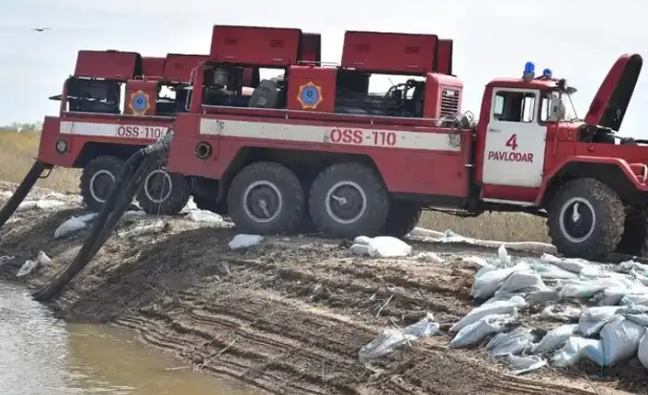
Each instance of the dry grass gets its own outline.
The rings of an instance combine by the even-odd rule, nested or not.
[[[548,241],[545,223],[543,219],[524,214],[485,214],[477,218],[470,218],[466,219],[439,213],[425,213],[419,226],[441,231],[450,229],[462,235],[485,239],[509,241]],[[32,165],[38,149],[39,135],[34,133],[18,133],[14,131],[0,130],[0,180],[19,183]],[[80,171],[76,169],[64,169],[56,168],[49,177],[38,181],[37,186],[65,192],[77,192],[79,180]]]
[[[35,133],[19,133],[14,131],[0,130],[0,180],[18,183],[22,180],[33,164],[38,151],[39,139],[39,135]],[[53,170],[48,178],[38,180],[36,186],[64,192],[78,192],[79,179],[80,171],[76,169],[57,169]]]

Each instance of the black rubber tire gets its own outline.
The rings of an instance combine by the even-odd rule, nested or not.
[[[219,202],[214,199],[209,197],[201,196],[194,195],[194,201],[197,207],[202,210],[206,210],[218,214],[222,216],[228,216],[227,203],[226,201]]]
[[[171,181],[171,189],[168,197],[161,202],[156,202],[147,196],[147,180],[137,194],[137,200],[143,211],[150,215],[175,215],[181,212],[186,205],[191,195],[191,182],[187,177],[181,174],[168,172],[165,171]],[[154,186],[162,180],[167,181],[166,178],[158,177],[152,181]],[[164,192],[168,186],[165,186]]]
[[[648,252],[648,217],[644,211],[638,211],[627,215],[624,224],[624,232],[622,238],[615,251],[616,253],[638,256],[646,256]]]
[[[413,230],[420,220],[422,213],[421,203],[406,201],[398,199],[392,199],[390,203],[389,213],[384,226],[380,232],[381,235],[391,236],[399,238],[403,238]]]
[[[80,179],[80,194],[82,197],[83,202],[87,209],[94,212],[99,212],[105,203],[95,199],[92,192],[92,177],[97,173],[103,170],[110,172],[116,179],[124,165],[125,161],[118,157],[117,156],[100,156],[90,161],[83,169]],[[113,182],[113,186],[108,189],[105,194],[106,199],[114,186]]]
[[[295,231],[303,219],[305,208],[305,198],[302,186],[298,178],[293,171],[280,164],[272,162],[257,162],[243,168],[236,176],[229,187],[227,203],[229,214],[238,231],[251,234],[289,234]],[[272,184],[279,190],[283,203],[279,215],[271,221],[266,223],[257,221],[246,213],[245,204],[245,190],[256,181],[266,181]]]
[[[576,257],[595,260],[604,258],[615,251],[621,240],[624,231],[625,213],[624,206],[618,194],[606,184],[596,179],[590,178],[582,178],[567,182],[556,192],[550,204],[547,223],[551,240],[559,252],[568,257]],[[560,212],[562,208],[573,197],[580,197],[591,204],[595,213],[594,230],[588,238],[581,242],[573,242],[561,231],[560,222]]]
[[[339,163],[331,166],[322,171],[315,180],[310,191],[309,206],[310,215],[314,223],[323,234],[329,237],[336,237],[351,238],[362,235],[371,237],[376,236],[385,225],[389,210],[389,194],[378,177],[370,167],[357,163]],[[340,223],[328,214],[326,207],[326,200],[329,190],[337,183],[342,181],[351,181],[358,185],[363,191],[367,199],[365,212],[357,221],[348,224]]]

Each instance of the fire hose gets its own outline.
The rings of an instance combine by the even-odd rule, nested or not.
[[[153,144],[143,148],[134,153],[125,163],[116,179],[115,184],[98,215],[77,256],[50,284],[32,294],[33,298],[38,301],[45,302],[49,301],[56,297],[65,287],[95,256],[110,236],[116,225],[131,204],[134,197],[142,187],[148,174],[166,161],[173,133],[170,129],[167,134]],[[2,212],[0,212],[0,220],[3,220]]]

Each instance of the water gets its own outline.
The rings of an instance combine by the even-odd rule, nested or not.
[[[48,309],[33,301],[23,289],[0,282],[0,386],[2,395],[62,395],[66,394],[85,395],[95,394],[112,395],[256,395],[263,394],[239,384],[194,372],[176,360],[162,353],[146,348],[136,341],[133,333],[109,326],[88,324],[69,324],[55,318]]]

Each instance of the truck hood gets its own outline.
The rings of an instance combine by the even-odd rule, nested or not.
[[[600,126],[610,128],[615,131],[619,130],[639,77],[643,62],[642,57],[638,54],[624,54],[617,60],[608,73],[592,102],[584,121],[588,125]]]

